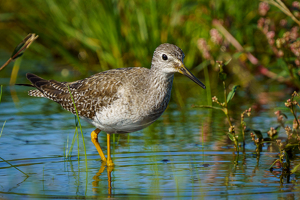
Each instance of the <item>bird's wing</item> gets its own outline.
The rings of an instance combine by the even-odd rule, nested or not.
[[[118,89],[122,86],[123,82],[122,79],[126,78],[129,73],[128,72],[135,68],[125,68],[123,69],[110,70],[103,72],[101,72],[90,77],[85,79],[72,82],[60,82],[53,80],[46,80],[33,74],[28,73],[27,77],[33,85],[33,86],[39,90],[30,90],[29,93],[30,96],[43,97],[50,99],[58,103],[65,109],[75,114],[76,114],[73,102],[70,95],[69,88],[75,103],[79,116],[87,117],[92,119],[96,114],[96,112],[109,105],[114,101],[120,98],[118,93]]]

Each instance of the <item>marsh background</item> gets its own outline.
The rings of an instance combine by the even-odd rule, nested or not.
[[[28,33],[35,33],[40,36],[21,57],[0,72],[0,85],[4,86],[0,105],[0,126],[5,123],[0,139],[0,178],[0,197],[5,199],[18,198],[81,198],[85,197],[172,198],[242,198],[246,199],[261,198],[278,198],[299,199],[298,176],[297,172],[288,177],[283,177],[279,166],[277,171],[270,172],[268,168],[278,156],[279,151],[276,145],[265,144],[259,157],[249,133],[246,134],[246,151],[237,155],[231,142],[226,135],[228,131],[228,123],[223,113],[217,110],[192,108],[191,105],[212,105],[211,97],[218,96],[221,101],[223,90],[216,61],[230,61],[226,67],[228,91],[235,85],[241,85],[229,105],[232,123],[236,124],[237,134],[241,132],[238,125],[241,113],[250,106],[253,110],[250,117],[246,119],[248,127],[261,130],[265,135],[270,128],[278,125],[274,111],[281,110],[288,116],[286,124],[292,124],[292,116],[283,104],[293,91],[299,89],[299,46],[298,41],[299,25],[277,7],[257,1],[221,0],[207,1],[116,1],[44,0],[8,1],[0,0],[0,63],[4,63],[10,57],[13,50]],[[148,128],[138,132],[114,137],[113,157],[116,165],[111,175],[110,189],[107,170],[101,172],[101,162],[96,150],[90,140],[91,125],[83,123],[83,132],[87,149],[88,167],[85,166],[81,136],[79,149],[80,157],[78,162],[77,145],[73,147],[72,157],[65,158],[69,151],[76,126],[76,121],[72,115],[53,102],[45,99],[27,97],[27,88],[14,86],[15,83],[28,83],[24,74],[31,72],[45,78],[61,81],[74,81],[108,69],[136,66],[150,67],[153,52],[158,45],[166,42],[176,44],[185,52],[185,65],[201,80],[206,84],[207,89],[203,90],[184,76],[176,75],[173,88],[171,101],[167,110],[159,120]],[[286,5],[297,19],[300,7],[297,1],[284,1]],[[99,140],[105,151],[105,134],[99,134]],[[293,166],[298,164],[299,160],[297,156],[292,161]],[[283,128],[279,132],[280,138],[286,136]]]

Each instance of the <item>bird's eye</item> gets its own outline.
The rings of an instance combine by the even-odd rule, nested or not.
[[[167,55],[163,54],[162,57],[163,60],[168,60],[168,59]]]

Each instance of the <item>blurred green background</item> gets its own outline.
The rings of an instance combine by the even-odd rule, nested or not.
[[[35,0],[13,1],[1,1],[0,13],[0,37],[1,61],[8,59],[5,52],[10,54],[16,45],[29,33],[36,33],[39,37],[25,54],[27,60],[31,59],[35,61],[32,65],[43,65],[45,72],[65,68],[77,71],[84,75],[108,69],[132,66],[150,66],[153,51],[159,44],[167,42],[175,44],[184,50],[186,57],[185,62],[188,68],[197,68],[204,60],[197,46],[198,38],[210,38],[210,31],[213,27],[211,22],[215,19],[222,19],[229,31],[245,46],[255,46],[253,35],[257,30],[256,25],[258,18],[257,12],[258,2],[217,0],[213,1],[190,1],[182,0],[169,2],[165,1],[105,1],[93,0],[87,1],[73,0],[69,1],[63,0]]]
[[[19,74],[23,75],[27,72],[42,74],[54,74],[53,79],[63,75],[67,81],[72,76],[85,77],[100,71],[116,68],[135,66],[149,67],[153,52],[158,45],[166,42],[176,44],[186,53],[185,64],[190,69],[199,77],[204,76],[202,69],[208,66],[208,71],[205,75],[214,76],[216,72],[215,61],[220,60],[227,61],[232,59],[227,69],[233,82],[247,88],[253,80],[261,77],[277,81],[279,76],[284,78],[282,82],[295,86],[299,86],[299,68],[295,63],[296,57],[289,46],[282,52],[286,52],[281,57],[277,55],[269,40],[270,32],[274,34],[273,41],[292,29],[297,24],[275,6],[267,6],[260,1],[220,0],[209,0],[191,1],[187,0],[163,1],[136,1],[128,0],[124,1],[74,0],[44,0],[6,1],[2,0],[0,10],[0,60],[3,64],[9,57],[14,48],[29,33],[36,33],[39,37],[24,54]],[[284,1],[293,13],[298,12],[299,8],[293,4],[293,1]],[[12,64],[0,72],[3,77],[10,76]],[[229,36],[233,36],[243,49],[237,49],[232,43]],[[258,62],[250,62],[248,53],[254,56]],[[258,23],[263,17],[264,21],[263,29],[258,27]],[[229,34],[224,34],[216,24],[220,24]],[[265,73],[265,69],[274,74]]]

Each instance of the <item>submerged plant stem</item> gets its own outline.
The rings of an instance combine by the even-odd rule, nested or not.
[[[241,126],[242,130],[243,142],[243,147],[245,151],[245,132],[244,127]]]
[[[70,153],[66,156],[70,158],[73,148],[74,144],[76,139],[78,139],[78,129],[76,125],[75,130],[72,141],[69,152]]]
[[[29,175],[24,172],[16,167],[17,166],[12,165],[12,164],[5,160],[1,157],[0,158],[0,159],[7,163],[8,164],[22,173],[26,176],[29,177]]]

